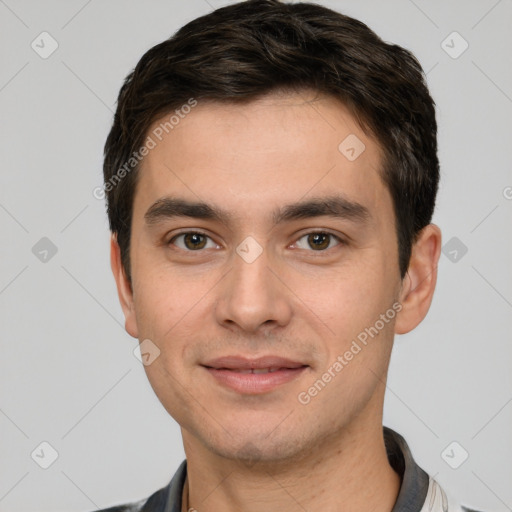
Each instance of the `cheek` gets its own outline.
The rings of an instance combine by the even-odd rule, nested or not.
[[[149,382],[155,394],[162,405],[171,416],[182,426],[186,428],[189,421],[189,414],[187,413],[194,404],[194,400],[190,400],[191,395],[188,390],[190,387],[184,375],[179,372],[180,367],[173,367],[169,360],[169,354],[163,353],[150,365],[144,367]]]
[[[188,314],[193,314],[194,307],[200,300],[204,292],[204,280],[190,279],[176,271],[172,272],[165,264],[157,264],[151,261],[140,261],[140,265],[135,269],[134,278],[134,300],[140,336],[158,339],[163,339],[172,327]]]
[[[361,264],[355,264],[327,280],[323,284],[328,293],[322,294],[317,287],[308,305],[323,322],[315,321],[322,328],[321,323],[328,327],[323,329],[323,344],[325,352],[324,367],[320,369],[320,374],[328,370],[341,356],[343,369],[336,374],[331,390],[358,396],[362,393],[367,399],[376,383],[375,374],[382,375],[387,366],[392,345],[394,320],[397,312],[392,308],[395,301],[394,291],[389,274],[384,272],[384,260],[372,259],[371,265],[361,259]],[[335,396],[327,393],[325,398],[336,400]],[[385,315],[385,319],[381,320],[381,315]]]
[[[140,275],[134,298],[140,339],[149,339],[156,344],[160,352],[154,366],[146,367],[146,372],[153,385],[169,386],[176,379],[184,382],[190,377],[185,373],[190,370],[197,358],[197,348],[194,341],[204,336],[211,324],[212,312],[214,308],[214,293],[206,293],[213,288],[215,276],[194,276],[189,272],[179,272],[161,269],[157,271],[155,268]]]
[[[294,288],[297,295],[309,309],[316,319],[316,323],[323,323],[327,334],[343,339],[357,335],[358,331],[375,322],[378,318],[392,303],[393,290],[385,280],[384,264],[379,261],[365,262],[362,256],[359,261],[355,260],[333,272],[318,272],[313,276],[304,275],[296,277]]]

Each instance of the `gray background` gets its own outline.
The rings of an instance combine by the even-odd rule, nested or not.
[[[0,361],[0,511],[84,511],[145,497],[167,483],[184,456],[178,427],[161,406],[148,383],[141,364],[132,353],[138,343],[126,334],[109,265],[109,235],[103,201],[94,198],[93,189],[101,184],[102,151],[121,81],[147,49],[169,36],[185,22],[229,2],[212,0],[168,1],[75,0],[61,1],[0,0],[0,93],[2,158],[0,189],[0,311],[2,351]],[[446,246],[440,262],[438,289],[428,318],[417,330],[396,340],[385,407],[385,423],[405,435],[418,462],[453,494],[474,507],[492,511],[512,510],[512,345],[511,341],[512,285],[512,184],[511,153],[512,131],[512,2],[508,0],[455,1],[397,0],[382,2],[338,1],[320,2],[364,21],[383,38],[413,50],[428,73],[429,86],[438,106],[439,137],[442,180],[435,220],[442,227]],[[32,41],[49,50],[51,41],[38,36],[45,30],[58,42],[58,49],[45,60],[31,48]],[[453,466],[466,450],[470,457],[455,470],[440,455],[453,440],[460,444],[447,451]],[[46,440],[59,454],[47,470],[39,466],[51,461],[51,449],[39,444]]]

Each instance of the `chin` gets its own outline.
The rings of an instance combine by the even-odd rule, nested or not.
[[[281,463],[287,466],[290,462],[300,460],[312,453],[317,442],[316,438],[307,439],[299,433],[291,432],[289,428],[279,431],[273,426],[274,430],[266,428],[263,430],[238,432],[228,435],[224,432],[219,432],[217,436],[203,438],[203,443],[209,451],[225,459],[238,462],[253,469],[270,465],[274,468]]]
[[[290,446],[274,442],[272,443],[266,442],[266,443],[249,440],[239,446],[223,446],[211,447],[213,451],[216,451],[219,456],[238,462],[249,467],[266,466],[271,464],[274,468],[276,464],[288,462],[296,458],[302,451],[298,445]]]

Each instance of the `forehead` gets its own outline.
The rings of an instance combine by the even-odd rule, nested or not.
[[[369,209],[390,207],[390,198],[380,176],[382,156],[378,143],[364,132],[345,106],[332,97],[319,95],[311,90],[294,93],[271,93],[257,100],[244,103],[198,101],[195,107],[179,110],[178,115],[168,114],[155,121],[147,133],[154,145],[142,162],[135,200],[135,215],[143,215],[142,207],[148,207],[157,199],[169,195],[204,201],[234,209],[248,216],[261,213],[285,203],[296,202],[311,195],[317,198],[337,192],[365,204]]]

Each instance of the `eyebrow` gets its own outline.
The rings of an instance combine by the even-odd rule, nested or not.
[[[275,210],[272,215],[274,225],[295,220],[326,216],[348,220],[361,223],[367,222],[371,217],[370,211],[363,205],[339,195],[332,195],[327,197],[315,198],[286,205]],[[218,207],[202,202],[195,202],[167,196],[159,199],[147,210],[144,216],[146,224],[153,225],[168,219],[179,217],[185,217],[216,221],[227,225],[233,217],[231,213]]]

